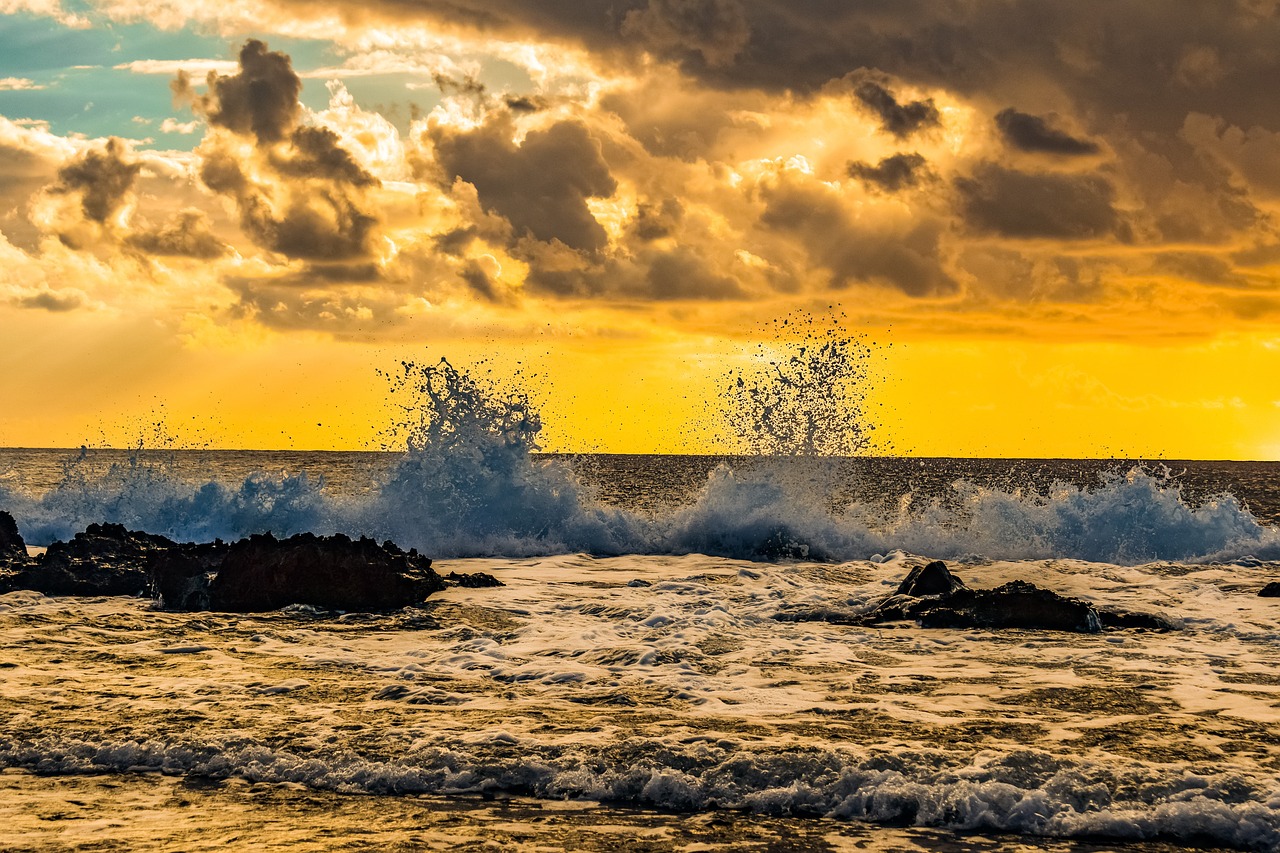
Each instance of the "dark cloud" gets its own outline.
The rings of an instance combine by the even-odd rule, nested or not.
[[[892,193],[917,185],[928,172],[926,159],[921,155],[913,152],[896,154],[881,160],[875,166],[859,161],[851,162],[848,167],[849,175],[860,180],[869,187]]]
[[[670,251],[657,253],[644,259],[647,267],[645,274],[645,296],[661,300],[694,299],[713,300],[744,298],[746,294],[735,279],[716,270],[714,265],[689,246],[678,246]]]
[[[26,308],[39,309],[55,313],[65,313],[81,307],[85,302],[83,294],[76,291],[66,291],[44,290],[32,295],[22,297],[17,300],[18,306]]]
[[[942,264],[940,241],[945,226],[935,218],[919,217],[909,224],[867,223],[853,221],[837,196],[825,187],[786,182],[765,191],[766,207],[760,222],[766,228],[795,235],[807,251],[809,263],[830,270],[832,286],[841,287],[857,282],[887,285],[911,296],[921,297],[954,292],[958,286]]]
[[[1240,127],[1280,127],[1273,95],[1280,87],[1280,64],[1274,46],[1280,42],[1280,17],[1269,0],[1080,0],[1070,3],[974,0],[831,0],[738,0],[741,22],[727,28],[733,35],[719,54],[705,37],[636,38],[637,22],[682,20],[663,9],[732,8],[729,4],[660,3],[635,0],[368,0],[355,9],[329,0],[275,0],[310,16],[324,7],[359,21],[417,21],[514,38],[535,38],[585,47],[605,64],[638,66],[641,51],[674,61],[706,85],[724,89],[811,93],[859,68],[876,69],[913,86],[939,87],[963,97],[981,96],[994,102],[1021,103],[1034,114],[1067,107],[1103,122],[1122,116],[1133,128],[1173,133],[1189,111],[1217,115]],[[729,60],[712,63],[702,51],[703,45]],[[1026,103],[1028,91],[1043,93],[1046,103]],[[700,32],[697,26],[673,23],[674,32]]]
[[[513,112],[522,113],[530,113],[539,111],[546,108],[547,104],[546,100],[536,96],[524,95],[518,96],[512,95],[508,95],[503,97],[503,102],[507,108]]]
[[[468,286],[472,292],[491,302],[499,301],[500,297],[496,283],[482,264],[472,258],[466,262],[458,275]]]
[[[1097,154],[1101,150],[1098,144],[1089,140],[1076,138],[1061,130],[1051,127],[1045,118],[1020,112],[1012,108],[1008,108],[995,115],[995,122],[1005,142],[1011,146],[1023,151],[1069,156],[1080,156]]]
[[[182,256],[200,259],[213,259],[229,253],[230,247],[212,233],[207,215],[198,209],[187,209],[179,213],[161,227],[151,230],[142,230],[129,235],[126,243],[144,254],[155,255]]]
[[[648,242],[668,237],[676,233],[677,228],[684,215],[684,207],[676,198],[668,197],[659,203],[641,202],[637,207],[637,212],[630,229],[632,234],[641,241]]]
[[[291,145],[286,154],[282,155],[272,152],[272,161],[281,174],[296,178],[317,179],[358,187],[368,187],[378,183],[377,179],[355,161],[351,154],[340,145],[339,137],[332,130],[322,127],[300,127],[291,134]]]
[[[435,154],[446,187],[458,178],[474,186],[481,206],[509,220],[516,239],[526,235],[545,242],[556,240],[573,249],[590,253],[604,248],[608,241],[603,227],[592,217],[586,199],[611,196],[618,188],[602,156],[600,146],[583,123],[565,120],[542,130],[530,131],[518,147],[512,140],[513,126],[505,114],[474,130],[465,132],[440,127],[434,135]]]
[[[262,144],[277,143],[287,138],[298,124],[300,113],[299,96],[302,88],[300,79],[293,70],[290,58],[283,53],[269,50],[266,43],[250,38],[239,52],[239,74],[223,77],[212,71],[208,76],[208,92],[203,95],[195,95],[187,75],[180,73],[172,85],[178,99],[191,101],[196,109],[211,125],[224,128],[240,135],[252,135]]]
[[[311,180],[285,175],[275,176],[279,183],[251,179],[233,152],[216,147],[204,152],[200,177],[211,190],[233,197],[239,211],[241,229],[257,245],[296,259],[315,261],[346,261],[369,255],[371,239],[379,220],[365,209],[365,203],[359,192],[364,183],[355,184],[323,174]]]
[[[940,114],[932,99],[900,103],[891,92],[878,82],[871,80],[863,80],[855,85],[854,95],[879,118],[882,129],[900,139],[907,137],[923,129],[940,126]]]
[[[142,169],[141,162],[125,160],[127,151],[123,142],[113,136],[101,149],[95,148],[84,151],[58,170],[56,182],[48,189],[54,195],[79,194],[81,201],[81,209],[85,220],[103,225],[122,208]]]
[[[201,180],[213,191],[231,197],[237,205],[241,229],[255,244],[293,259],[322,263],[359,261],[372,253],[372,238],[379,221],[365,197],[365,191],[380,184],[343,146],[336,132],[321,126],[299,126],[301,84],[286,54],[270,51],[263,42],[248,40],[240,53],[240,73],[227,77],[210,74],[208,95],[195,99],[196,110],[205,115],[212,126],[255,141],[254,151],[248,152],[213,133],[199,149]],[[188,83],[181,75],[175,83],[175,91],[183,92]]]
[[[697,54],[707,66],[729,65],[748,42],[750,31],[742,5],[736,0],[650,0],[645,8],[628,11],[623,19],[621,31],[624,36],[638,38],[646,48],[664,55]]]
[[[1107,237],[1128,238],[1128,232],[1113,204],[1114,191],[1110,183],[1100,176],[1050,173],[1027,173],[1013,170],[991,163],[979,164],[970,177],[955,179],[955,187],[959,195],[961,215],[967,225],[975,230],[1016,238],[1084,239]]]

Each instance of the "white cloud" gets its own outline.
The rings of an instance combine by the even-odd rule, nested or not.
[[[45,85],[36,83],[28,78],[6,77],[0,79],[0,91],[11,91],[42,90],[47,88]]]
[[[160,126],[160,130],[165,133],[191,134],[195,132],[201,124],[198,121],[180,122],[172,118],[165,118]]]
[[[230,76],[238,73],[239,67],[237,62],[229,60],[206,59],[195,58],[182,60],[137,60],[113,66],[115,70],[126,70],[136,74],[173,76],[180,71],[184,71],[195,76],[202,77],[210,71],[214,71],[221,75]]]

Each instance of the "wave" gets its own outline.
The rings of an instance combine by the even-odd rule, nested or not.
[[[851,560],[899,549],[946,559],[978,554],[993,559],[1075,559],[1124,564],[1229,560],[1247,555],[1262,559],[1280,558],[1280,530],[1262,523],[1230,493],[1191,503],[1168,474],[1137,469],[1110,472],[1091,488],[1056,482],[1043,494],[956,482],[948,495],[919,507],[894,509],[858,502],[832,507],[829,492],[810,477],[789,476],[785,464],[715,468],[687,505],[648,514],[604,503],[566,460],[537,457],[536,438],[542,424],[524,396],[497,393],[445,362],[425,367],[406,363],[402,381],[419,395],[406,411],[404,448],[388,472],[364,494],[338,495],[307,474],[253,474],[236,483],[187,481],[164,454],[138,450],[103,472],[69,459],[61,484],[37,496],[0,481],[0,507],[11,511],[31,544],[67,538],[91,522],[109,521],[183,540],[235,539],[267,531],[283,536],[306,531],[374,536],[439,557],[543,555],[582,552],[596,555],[701,553],[743,559]]]
[[[0,765],[25,768],[46,774],[150,772],[217,779],[236,777],[252,782],[289,783],[348,794],[512,794],[554,799],[578,799],[689,812],[730,808],[777,816],[824,817],[965,831],[1005,831],[1045,837],[1141,840],[1162,838],[1193,839],[1252,850],[1274,850],[1280,843],[1280,789],[1275,782],[1234,771],[1198,772],[1174,765],[1104,765],[1027,750],[1001,755],[981,755],[967,764],[939,751],[911,749],[860,756],[831,751],[773,752],[745,749],[740,744],[708,742],[679,750],[661,741],[633,738],[605,748],[554,748],[499,734],[485,744],[445,746],[420,744],[395,759],[368,758],[354,753],[301,755],[262,745],[169,744],[157,741],[108,743],[47,739],[0,743]]]
[[[67,538],[93,521],[108,521],[182,540],[236,539],[267,531],[283,536],[305,531],[373,536],[440,557],[544,555],[581,552],[597,555],[702,553],[739,559],[845,561],[900,550],[947,559],[978,555],[993,559],[1075,559],[1131,565],[1157,561],[1198,562],[1280,558],[1280,531],[1257,520],[1236,498],[1226,493],[1194,504],[1167,477],[1139,469],[1108,474],[1094,488],[1058,483],[1040,495],[957,482],[947,500],[887,513],[878,505],[855,503],[833,510],[821,495],[788,484],[777,472],[716,467],[688,505],[652,514],[603,504],[564,460],[540,460],[525,454],[496,468],[491,461],[423,452],[407,452],[384,481],[365,495],[332,495],[319,479],[298,475],[256,474],[230,485],[214,480],[191,484],[162,465],[132,465],[91,480],[72,479],[37,497],[0,483],[0,506],[13,513],[29,543],[38,544]]]

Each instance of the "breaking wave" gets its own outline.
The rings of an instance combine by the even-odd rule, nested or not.
[[[598,555],[698,553],[748,559],[850,560],[898,549],[945,558],[976,554],[995,559],[1071,558],[1114,563],[1227,560],[1249,555],[1262,559],[1280,558],[1280,531],[1259,521],[1230,493],[1191,502],[1168,474],[1140,469],[1110,471],[1090,487],[1057,482],[1044,492],[998,489],[958,480],[943,498],[887,510],[880,504],[850,501],[833,505],[830,495],[777,458],[770,464],[716,467],[684,506],[644,513],[605,503],[567,461],[537,456],[541,419],[526,395],[493,388],[443,360],[431,365],[405,364],[392,389],[410,399],[402,405],[405,421],[395,427],[403,444],[389,470],[360,494],[339,494],[308,474],[251,474],[238,482],[190,481],[164,452],[138,449],[103,472],[87,465],[84,453],[67,461],[61,483],[39,495],[0,480],[0,506],[14,514],[27,540],[35,545],[69,537],[92,521],[109,521],[183,540],[235,539],[254,533],[341,532],[392,540],[437,556],[524,556],[580,552]]]
[[[500,735],[490,744],[442,746],[422,743],[396,759],[372,759],[354,754],[300,755],[267,746],[176,745],[156,741],[108,743],[46,739],[0,743],[0,764],[48,773],[157,772],[210,779],[242,778],[251,782],[290,783],[343,793],[484,795],[513,794],[555,799],[583,799],[684,812],[730,808],[775,816],[826,817],[967,831],[1010,832],[1057,838],[1087,837],[1135,841],[1161,838],[1192,839],[1250,850],[1274,850],[1280,843],[1280,791],[1274,782],[1234,771],[1198,772],[1171,766],[1098,764],[1027,750],[960,763],[948,754],[920,748],[860,756],[829,751],[785,752],[752,751],[735,742],[707,743],[677,751],[663,742],[634,737],[609,748],[560,749]]]

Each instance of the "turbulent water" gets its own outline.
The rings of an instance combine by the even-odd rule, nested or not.
[[[1278,467],[1266,464],[874,459],[546,456],[533,453],[537,421],[516,403],[458,398],[453,386],[447,423],[418,424],[406,451],[368,454],[0,450],[0,500],[35,547],[104,520],[192,541],[307,530],[386,537],[436,556],[440,571],[491,572],[507,585],[493,590],[447,589],[419,607],[384,615],[322,613],[298,607],[263,615],[164,613],[142,598],[51,598],[25,591],[0,597],[0,839],[0,849],[463,848],[595,849],[1162,850],[1188,846],[1280,849],[1280,605],[1256,592],[1280,574]],[[1175,631],[1083,634],[840,625],[875,605],[913,566],[941,557],[973,588],[1024,578],[1067,595],[1165,616]]]

